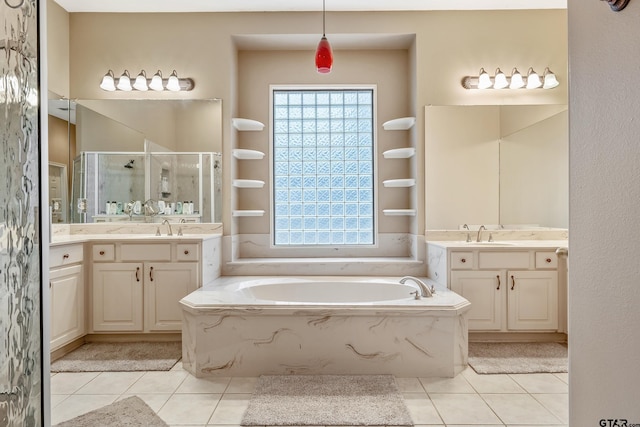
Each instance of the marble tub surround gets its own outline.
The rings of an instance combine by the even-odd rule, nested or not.
[[[378,235],[377,244],[370,247],[337,246],[325,247],[271,247],[271,237],[267,234],[245,234],[223,237],[223,275],[321,275],[329,273],[339,275],[381,275],[385,276],[402,275],[426,276],[424,237],[405,233],[383,233]]]
[[[490,225],[486,226],[487,230],[482,232],[482,240],[486,242],[490,233],[494,241],[518,241],[523,240],[527,241],[538,240],[568,240],[568,230],[559,228],[548,228],[540,227],[521,229],[523,228],[510,228]],[[470,225],[470,231],[464,230],[427,230],[424,238],[428,241],[459,241],[464,242],[467,238],[467,233],[469,233],[472,240],[476,240],[477,233],[479,225]]]
[[[467,300],[428,279],[424,279],[428,285],[436,285],[435,297],[416,300],[411,296],[401,300],[377,302],[347,303],[304,303],[289,301],[258,300],[246,292],[238,291],[243,282],[260,280],[361,282],[381,281],[399,285],[399,277],[334,277],[222,277],[182,299],[183,311],[183,367],[197,377],[226,376],[255,376],[263,374],[389,374],[400,376],[417,375],[425,377],[452,377],[463,370],[467,363],[467,331],[466,312],[471,307]]]

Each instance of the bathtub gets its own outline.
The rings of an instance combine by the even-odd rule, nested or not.
[[[466,299],[428,279],[422,281],[437,288],[433,297],[416,300],[412,294],[418,287],[410,281],[402,285],[397,277],[222,277],[180,300],[183,311],[183,367],[196,377],[227,376],[250,376],[282,374],[392,374],[398,376],[453,377],[467,365],[467,312],[471,305]]]

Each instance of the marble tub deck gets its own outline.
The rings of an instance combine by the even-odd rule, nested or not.
[[[265,374],[390,374],[398,376],[453,377],[467,366],[468,335],[466,314],[471,305],[467,300],[430,280],[424,279],[429,285],[434,284],[436,289],[435,297],[416,300],[411,297],[393,302],[375,303],[304,304],[293,302],[268,301],[249,298],[244,292],[231,292],[224,289],[248,278],[240,277],[223,277],[182,299],[183,315],[183,368],[197,377],[228,376],[257,376]],[[332,280],[349,281],[380,279],[398,283],[398,278],[331,277]]]

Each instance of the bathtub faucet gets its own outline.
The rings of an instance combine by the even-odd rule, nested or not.
[[[412,276],[406,276],[399,280],[400,284],[405,284],[407,280],[410,280],[417,284],[420,290],[415,292],[415,299],[419,299],[423,297],[432,297],[435,292],[434,286],[428,287],[424,282],[417,278]]]

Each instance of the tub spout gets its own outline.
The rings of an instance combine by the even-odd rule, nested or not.
[[[418,285],[420,292],[416,291],[415,296],[416,294],[416,299],[420,299],[422,297],[432,297],[435,292],[434,286],[428,287],[424,282],[417,278],[412,276],[406,276],[399,280],[400,284],[405,284],[409,280],[413,281],[414,283]]]

